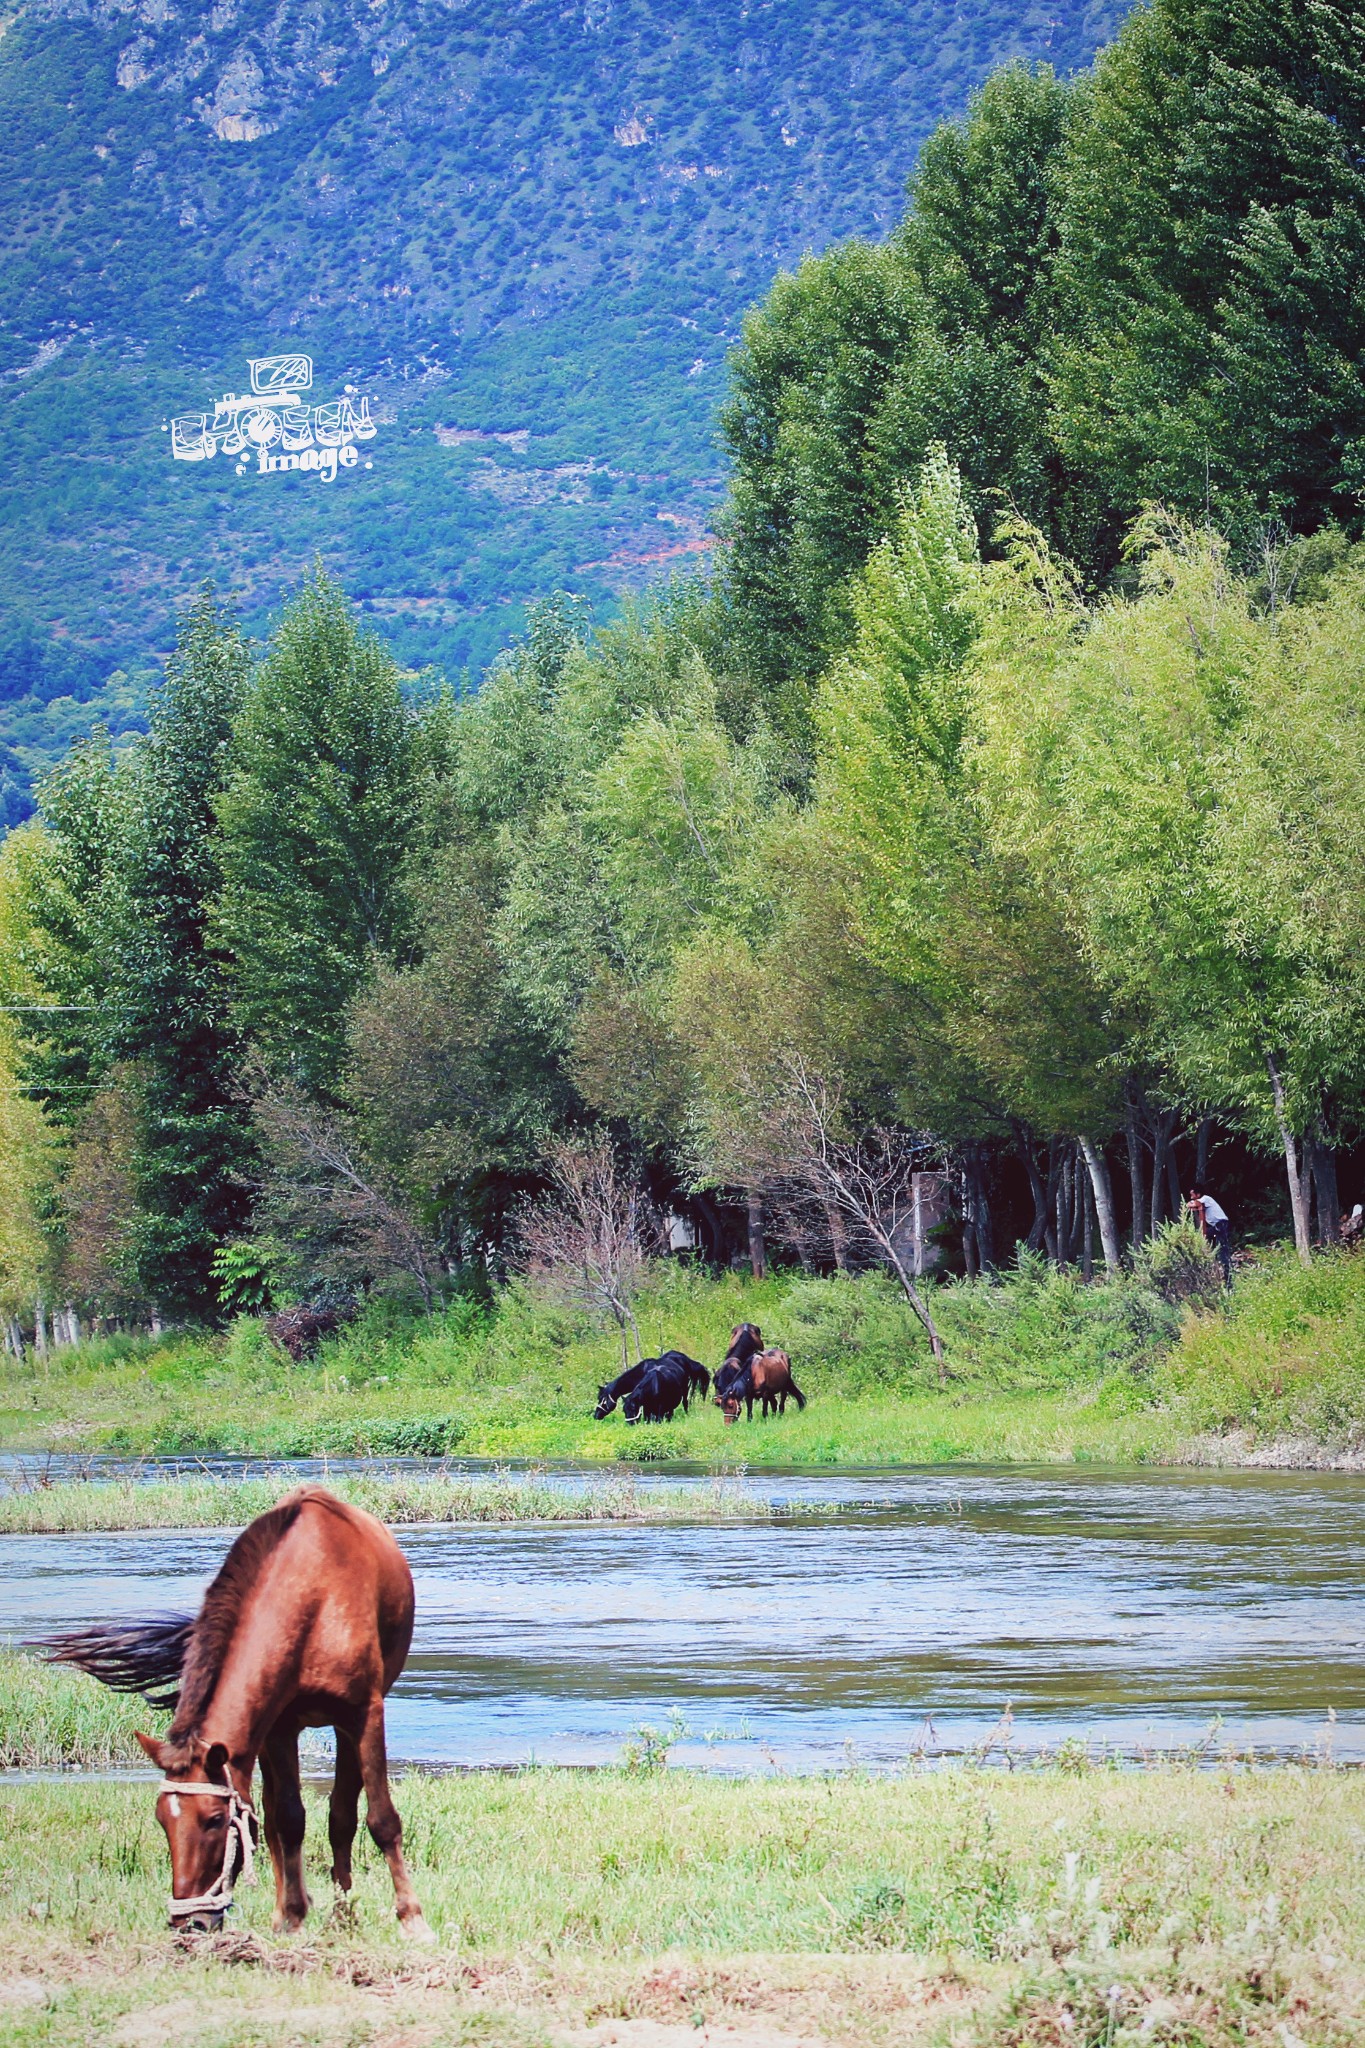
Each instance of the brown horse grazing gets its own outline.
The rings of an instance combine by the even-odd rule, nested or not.
[[[728,1384],[721,1402],[725,1424],[737,1422],[741,1400],[746,1406],[746,1419],[752,1420],[755,1399],[761,1402],[761,1415],[765,1420],[773,1411],[784,1415],[787,1396],[794,1397],[800,1410],[804,1410],[806,1398],[793,1379],[788,1355],[780,1349],[769,1348],[755,1354],[748,1363]]]
[[[750,1362],[763,1348],[762,1331],[753,1323],[742,1323],[731,1330],[727,1353],[712,1382],[714,1403],[725,1411],[731,1395],[743,1380]],[[733,1420],[734,1416],[727,1413],[726,1420]]]
[[[263,1821],[276,1879],[275,1930],[296,1930],[310,1907],[302,1870],[305,1815],[299,1780],[298,1738],[301,1728],[329,1725],[337,1732],[337,1764],[329,1811],[333,1880],[349,1892],[360,1789],[366,1790],[368,1830],[389,1865],[403,1930],[420,1939],[432,1939],[409,1879],[387,1773],[383,1701],[405,1664],[413,1630],[414,1594],[411,1568],[384,1525],[320,1487],[305,1485],[258,1518],[236,1539],[194,1620],[102,1625],[44,1642],[48,1659],[75,1664],[118,1690],[142,1692],[154,1704],[175,1707],[171,1726],[163,1741],[139,1733],[140,1745],[162,1773],[156,1812],[168,1838],[172,1868],[171,1925],[203,1932],[220,1927],[239,1874],[250,1874],[257,1822],[250,1800],[254,1768],[260,1761]]]

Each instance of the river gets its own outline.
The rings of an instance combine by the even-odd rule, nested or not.
[[[1053,1467],[752,1475],[742,1482],[763,1498],[832,1500],[841,1511],[829,1520],[407,1528],[398,1532],[417,1579],[418,1626],[410,1663],[389,1705],[390,1754],[437,1764],[617,1761],[642,1726],[674,1734],[673,1761],[729,1770],[816,1769],[992,1746],[1026,1755],[1076,1741],[1132,1755],[1202,1743],[1223,1744],[1287,1754],[1330,1746],[1337,1759],[1365,1761],[1365,1479],[1355,1475],[1142,1472]],[[0,1640],[100,1618],[191,1610],[227,1546],[224,1531],[0,1537]]]

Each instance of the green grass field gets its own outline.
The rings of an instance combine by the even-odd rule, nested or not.
[[[310,1361],[296,1366],[247,1318],[222,1336],[187,1333],[156,1341],[114,1337],[0,1369],[0,1446],[32,1452],[231,1453],[255,1456],[402,1454],[634,1464],[670,1458],[761,1465],[866,1465],[948,1462],[1236,1462],[1252,1456],[1306,1464],[1354,1459],[1365,1442],[1365,1258],[1321,1256],[1309,1271],[1274,1253],[1241,1277],[1231,1305],[1172,1306],[1142,1273],[1095,1287],[1031,1263],[994,1284],[957,1282],[936,1289],[935,1306],[947,1340],[950,1378],[941,1386],[918,1326],[883,1274],[821,1280],[782,1274],[762,1283],[671,1266],[658,1271],[640,1306],[646,1347],[678,1346],[715,1368],[734,1322],[751,1319],[790,1351],[808,1409],[727,1429],[714,1405],[699,1404],[669,1427],[626,1429],[619,1412],[600,1425],[590,1420],[597,1384],[621,1368],[616,1335],[512,1287],[491,1307],[459,1299],[429,1318],[383,1298]]]
[[[184,1941],[164,1930],[167,1859],[146,1783],[0,1783],[0,2037],[8,2044],[234,2044],[336,2042],[402,2048],[431,2043],[621,2043],[623,2048],[676,2048],[695,2041],[737,2048],[813,2048],[822,2041],[1095,2048],[1141,2043],[1186,2048],[1344,2048],[1361,2040],[1365,1919],[1358,1880],[1365,1783],[1328,1770],[1006,1772],[958,1769],[903,1777],[729,1781],[670,1771],[404,1777],[397,1788],[414,1876],[440,1947],[407,1952],[393,1922],[387,1874],[363,1838],[353,1910],[334,1912],[318,1793],[310,1796],[308,1867],[315,1913],[293,1942],[270,1936],[270,1886],[242,1891],[229,1935]]]

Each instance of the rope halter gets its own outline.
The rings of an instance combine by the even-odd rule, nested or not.
[[[242,1858],[240,1874],[243,1882],[255,1883],[253,1831],[257,1819],[249,1800],[243,1797],[232,1783],[185,1782],[162,1779],[157,1794],[221,1797],[228,1801],[228,1824],[225,1833],[223,1865],[217,1882],[208,1892],[188,1898],[170,1898],[170,1914],[173,1919],[201,1911],[224,1913],[233,1905],[233,1882],[232,1863],[234,1843],[240,1843]]]

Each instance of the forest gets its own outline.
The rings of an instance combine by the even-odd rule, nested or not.
[[[1076,79],[1009,65],[924,146],[903,220],[884,244],[849,241],[785,274],[746,320],[722,421],[731,474],[713,575],[656,587],[601,627],[572,595],[548,594],[475,691],[411,679],[319,564],[257,651],[211,588],[186,611],[145,738],[114,753],[100,732],[74,746],[0,849],[0,1301],[13,1349],[79,1325],[194,1323],[391,1289],[423,1306],[564,1266],[627,1339],[631,1274],[679,1230],[710,1261],[892,1271],[937,1355],[931,1287],[905,1257],[905,1208],[918,1173],[948,1189],[941,1271],[991,1275],[1034,1255],[1099,1281],[1157,1237],[1197,1261],[1176,1220],[1196,1175],[1223,1191],[1239,1244],[1287,1238],[1306,1265],[1357,1197],[1365,1092],[1365,819],[1362,307],[1365,85],[1349,7],[1153,0]]]

